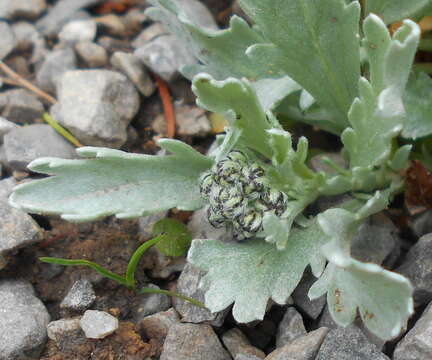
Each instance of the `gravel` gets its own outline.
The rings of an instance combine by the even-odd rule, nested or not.
[[[66,72],[61,78],[57,87],[58,102],[51,109],[54,119],[67,128],[85,145],[119,148],[126,142],[127,138],[126,128],[138,111],[139,103],[139,96],[132,83],[123,74],[107,70],[79,70]]]
[[[102,339],[111,334],[115,332],[119,328],[119,323],[117,319],[111,315],[103,311],[91,310],[87,310],[84,314],[80,320],[80,325],[85,334],[86,338],[97,339]]]
[[[62,319],[50,322],[47,326],[47,332],[48,338],[56,342],[57,343],[64,338],[68,336],[72,333],[81,330],[80,323],[80,317],[75,317],[77,318],[72,318]]]
[[[27,165],[32,161],[41,157],[57,157],[70,159],[77,157],[75,148],[49,125],[41,124],[28,125],[30,126],[21,127],[11,130],[4,138],[4,143],[6,158],[9,165],[16,170],[26,170]]]
[[[36,73],[36,82],[39,87],[44,90],[50,93],[55,93],[56,86],[57,82],[65,72],[76,69],[77,65],[76,57],[73,49],[69,48],[62,49],[56,50],[47,55],[44,61],[38,69]]]
[[[4,22],[5,21],[0,21],[0,35],[1,33],[0,42],[0,60],[3,60],[7,55],[13,51],[17,44],[17,41],[15,37],[14,33],[8,23]]]
[[[171,306],[171,300],[169,296],[162,294],[151,293],[142,295],[139,304],[138,304],[134,321],[137,323],[147,316],[150,315],[168,310]],[[150,288],[159,289],[161,288],[156,285],[150,284],[144,287]]]
[[[91,42],[80,42],[75,45],[75,50],[78,57],[88,68],[97,68],[104,67],[108,62],[108,55],[105,49],[101,46],[95,43]]]
[[[21,18],[34,19],[38,18],[46,9],[46,0],[0,0],[0,18],[4,18],[9,20],[17,18]]]
[[[210,325],[203,324],[174,324],[169,330],[166,338],[160,360],[231,360],[231,356],[229,354],[222,346],[217,336]]]
[[[44,110],[44,106],[34,94],[24,89],[12,89],[0,93],[0,108],[2,116],[13,122],[21,124],[25,124],[33,122],[37,119],[40,119]]]
[[[393,355],[393,360],[413,360],[432,359],[432,302],[425,310],[420,318],[415,325],[398,344]]]
[[[82,311],[88,309],[93,303],[97,299],[92,285],[90,281],[86,279],[81,279],[76,281],[71,288],[63,300],[60,304],[61,308],[72,311]]]
[[[96,21],[92,19],[86,20],[75,20],[67,23],[62,29],[58,36],[60,41],[69,44],[73,44],[81,42],[90,42],[94,40],[96,35],[97,27]]]
[[[252,346],[246,336],[237,328],[232,328],[223,334],[222,339],[223,343],[234,359],[241,354],[256,357],[260,359],[266,358],[264,352],[257,348]]]
[[[0,146],[3,142],[3,139],[6,134],[12,130],[18,128],[18,125],[2,117],[0,117]]]
[[[0,360],[18,360],[30,358],[38,358],[42,347],[45,343],[47,335],[46,328],[50,319],[49,315],[44,305],[35,295],[32,285],[26,281],[22,280],[0,280]]]
[[[302,315],[293,307],[288,307],[281,322],[279,323],[278,330],[276,336],[276,345],[278,348],[286,345],[291,342],[295,339],[307,333],[303,323]]]

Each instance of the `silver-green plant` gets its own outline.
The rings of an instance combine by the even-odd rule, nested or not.
[[[353,322],[358,312],[371,332],[385,340],[397,336],[413,312],[412,287],[408,279],[374,264],[361,262],[351,257],[351,241],[368,217],[385,209],[394,196],[404,190],[401,171],[407,167],[412,146],[398,146],[396,139],[401,133],[409,139],[418,122],[432,130],[422,117],[407,114],[404,106],[405,92],[420,36],[419,26],[409,19],[391,36],[385,23],[401,20],[404,16],[419,15],[430,5],[428,0],[367,0],[363,9],[358,1],[338,0],[240,0],[241,6],[254,23],[252,27],[240,17],[233,16],[228,29],[219,31],[202,28],[195,24],[175,0],[154,0],[148,14],[175,33],[198,59],[197,64],[182,68],[182,73],[192,81],[198,105],[207,110],[222,114],[230,121],[225,134],[219,137],[219,146],[210,156],[204,156],[180,141],[164,139],[159,141],[159,146],[172,154],[165,156],[138,155],[110,149],[85,147],[78,149],[81,160],[39,159],[29,165],[30,170],[52,176],[18,186],[10,198],[12,205],[33,213],[60,214],[63,219],[79,222],[95,220],[104,216],[115,215],[119,218],[131,218],[173,208],[192,211],[207,206],[209,221],[216,226],[227,226],[238,240],[230,243],[209,239],[194,239],[187,261],[207,272],[201,285],[206,289],[205,304],[214,313],[233,305],[233,316],[241,323],[263,318],[268,300],[284,305],[309,265],[317,280],[308,293],[313,300],[326,293],[331,315],[338,324],[345,326]],[[344,146],[342,153],[348,164],[345,169],[327,160],[337,174],[313,170],[307,166],[308,140],[302,136],[294,149],[290,132],[283,129],[278,119],[281,114],[291,119],[313,125],[340,136]],[[349,194],[351,199],[312,218],[303,215],[305,208],[321,196]],[[409,107],[416,109],[415,102],[408,96]]]

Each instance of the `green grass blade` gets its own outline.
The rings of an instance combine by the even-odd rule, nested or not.
[[[128,264],[125,278],[127,286],[132,289],[136,289],[135,278],[135,274],[136,268],[142,256],[148,249],[162,240],[166,236],[163,234],[143,243],[134,253],[130,259]]]
[[[64,128],[47,113],[43,113],[43,119],[52,127],[65,138],[70,142],[77,147],[82,147],[83,145],[68,131]]]
[[[90,261],[79,259],[81,260],[71,260],[59,258],[49,257],[40,257],[39,260],[46,263],[56,264],[66,266],[86,266],[91,268],[102,275],[119,283],[128,286],[127,282],[125,278],[114,273],[95,263]]]
[[[139,290],[139,294],[152,293],[162,294],[173,297],[177,297],[184,300],[189,302],[197,306],[202,308],[206,308],[205,304],[195,299],[182,295],[178,293],[166,290],[150,288],[143,288]]]

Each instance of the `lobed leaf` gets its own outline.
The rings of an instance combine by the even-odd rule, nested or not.
[[[399,21],[403,19],[410,18],[414,16],[418,16],[422,14],[432,4],[430,0],[366,0],[365,3],[365,10],[366,14],[373,13],[379,16],[386,24],[390,24]]]
[[[277,73],[281,69],[310,93],[312,97],[335,117],[335,126],[342,130],[348,123],[346,115],[353,100],[357,95],[358,79],[360,75],[360,49],[358,39],[358,25],[360,18],[360,7],[357,1],[347,5],[344,0],[313,1],[309,0],[240,0],[240,4],[254,21],[264,36],[268,43],[253,45],[247,51],[248,56],[258,63],[269,73]]]
[[[117,150],[100,148],[84,147],[77,150],[79,154],[88,159],[74,160],[67,160],[52,158],[44,158],[33,161],[28,167],[32,171],[53,176],[17,186],[10,198],[10,203],[16,207],[32,213],[59,214],[64,219],[77,222],[94,220],[106,216],[115,214],[119,218],[131,218],[176,207],[180,209],[189,210],[200,208],[203,204],[199,191],[198,177],[212,165],[212,161],[181,142],[173,140],[160,141],[160,145],[176,153],[174,155],[164,156],[153,156],[137,154],[130,154]]]
[[[199,268],[207,272],[202,281],[202,286],[206,290],[205,299],[206,306],[213,312],[220,311],[234,303],[233,314],[236,321],[243,323],[263,319],[268,301],[272,299],[279,304],[285,304],[288,298],[301,279],[305,269],[310,263],[313,273],[317,276],[321,275],[325,265],[324,259],[320,253],[320,248],[328,239],[315,223],[308,228],[293,231],[285,249],[278,251],[275,246],[259,240],[251,240],[244,243],[226,243],[215,240],[194,240],[188,255],[188,261]]]
[[[360,95],[353,103],[349,113],[349,120],[352,127],[345,130],[342,135],[342,140],[350,156],[350,168],[367,167],[381,165],[387,161],[391,154],[392,146],[392,141],[402,130],[405,119],[405,111],[402,98],[419,40],[420,32],[418,25],[409,20],[405,21],[403,26],[391,38],[385,25],[379,17],[370,14],[364,23],[364,31],[365,35],[364,44],[368,55],[370,67],[370,82],[364,78],[360,79],[359,85]]]

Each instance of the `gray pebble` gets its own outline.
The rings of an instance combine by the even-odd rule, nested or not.
[[[50,319],[49,315],[44,305],[35,295],[32,285],[26,281],[22,280],[0,280],[0,360],[18,360],[30,358],[38,358],[42,347],[45,343],[47,335],[46,328]]]
[[[26,213],[21,210],[13,208],[9,205],[8,200],[13,188],[17,184],[13,178],[8,178],[0,181],[0,256],[6,255],[11,252],[39,241],[42,240],[42,231],[35,221]]]
[[[48,52],[45,39],[38,31],[34,25],[28,22],[24,21],[18,21],[12,25],[12,29],[15,35],[17,43],[16,48],[19,51],[25,52],[28,51],[32,51],[32,55],[30,61],[31,65],[42,61]]]
[[[417,305],[428,303],[432,300],[432,234],[428,234],[420,238],[416,244],[410,249],[402,265],[395,270],[397,272],[407,277],[411,281],[414,288],[414,300]]]
[[[119,326],[118,319],[107,313],[102,311],[92,310],[87,310],[81,318],[80,323],[81,328],[84,332],[87,338],[96,339],[102,339],[116,331]]]
[[[411,218],[411,222],[410,226],[417,237],[420,237],[427,234],[432,232],[432,210],[428,210],[423,213],[416,216],[412,216]]]
[[[0,107],[2,116],[5,117],[11,121],[16,123],[25,124],[41,118],[44,111],[44,106],[34,94],[25,89],[13,89],[0,93]]]
[[[46,0],[0,0],[0,18],[11,19],[19,18],[35,19],[39,17],[46,8]]]
[[[246,336],[237,328],[232,328],[223,334],[222,339],[223,343],[233,358],[237,358],[237,356],[242,354],[245,355],[252,356],[256,357],[260,359],[265,359],[265,354],[261,350],[257,348],[252,346]]]
[[[127,76],[134,84],[139,91],[146,97],[150,96],[154,91],[156,87],[149,74],[146,70],[143,65],[140,61],[135,55],[122,52],[115,52],[111,58],[111,63],[115,68],[119,70]]]
[[[9,54],[14,50],[17,44],[17,41],[13,32],[11,28],[8,23],[1,21],[0,22],[0,60],[3,60]]]
[[[166,81],[172,81],[179,75],[179,71],[182,67],[196,64],[196,60],[188,48],[173,35],[162,35],[155,38],[141,47],[135,50],[134,54],[139,58],[142,63],[147,66],[150,70],[158,75]]]
[[[96,36],[97,26],[96,22],[92,19],[88,19],[86,20],[75,20],[71,21],[64,25],[61,31],[58,36],[60,41],[67,44],[73,44],[81,42],[92,42]]]
[[[345,328],[340,327],[329,332],[326,337],[317,355],[316,360],[389,360],[389,358],[384,354],[374,345],[368,341],[368,340],[359,328],[354,325],[350,325]]]
[[[132,47],[136,49],[141,47],[156,37],[168,33],[163,27],[160,23],[155,23],[143,29],[140,33],[131,43]]]
[[[61,308],[73,311],[82,311],[88,309],[92,305],[96,298],[96,296],[91,282],[86,279],[81,279],[76,281],[71,288],[63,300],[60,305]]]
[[[43,124],[36,124],[14,129],[4,136],[4,141],[5,153],[8,164],[15,170],[26,170],[27,165],[32,161],[41,157],[57,157],[70,159],[77,157],[74,147],[50,126]]]
[[[108,62],[108,56],[106,50],[101,46],[95,43],[89,42],[80,42],[75,45],[75,50],[78,56],[85,64],[89,68],[97,68],[104,67]]]
[[[221,326],[223,323],[226,315],[229,310],[229,308],[217,313],[212,313],[207,309],[196,306],[184,300],[177,298],[174,305],[181,316],[183,322],[200,323],[210,321],[213,326]],[[199,288],[201,278],[206,274],[203,272],[188,263],[187,263],[180,276],[177,283],[177,291],[186,296],[191,297],[199,301],[204,302],[204,291]]]
[[[63,339],[68,336],[72,333],[81,330],[80,325],[80,317],[75,317],[77,318],[72,318],[62,319],[50,322],[47,326],[47,333],[49,338],[57,343],[59,343]]]
[[[42,89],[50,93],[55,93],[56,85],[59,80],[64,73],[70,70],[76,69],[77,66],[75,52],[70,48],[56,50],[51,53],[47,55],[43,62],[36,72],[36,81],[38,86]]]
[[[139,109],[139,96],[133,84],[122,74],[106,70],[79,70],[66,72],[61,78],[57,86],[58,102],[52,107],[51,112],[55,120],[64,126],[85,145],[119,148],[127,141],[127,127]]]
[[[432,302],[425,310],[420,318],[415,325],[404,337],[398,344],[393,355],[393,360],[423,360],[432,359]]]
[[[222,346],[217,336],[214,332],[211,326],[203,324],[174,324],[169,330],[164,345],[160,360],[231,360],[231,356],[229,354]]]
[[[141,295],[141,298],[137,308],[135,318],[135,322],[139,322],[145,317],[150,315],[168,310],[171,306],[171,299],[167,295],[161,294],[151,293]],[[160,289],[157,285],[151,284],[144,286],[149,288]]]
[[[282,347],[277,349],[267,356],[264,360],[314,360],[323,342],[329,331],[329,329],[325,328],[320,328],[316,330],[304,335],[297,338],[288,344]],[[357,360],[357,357],[353,357],[349,360]],[[323,360],[331,360],[328,358],[323,358]],[[331,358],[331,359],[343,360],[338,358]]]
[[[3,139],[5,135],[13,129],[18,128],[18,125],[2,117],[0,117],[0,146],[3,142]]]
[[[253,355],[245,354],[239,354],[233,359],[236,360],[259,360],[263,358],[261,358]]]
[[[95,5],[103,2],[105,0],[58,0],[55,4],[48,12],[48,13],[37,22],[37,28],[46,36],[50,37],[56,35],[60,30],[64,24],[73,19],[78,19],[83,18],[83,13],[81,10]]]
[[[282,320],[279,324],[278,329],[276,336],[276,348],[282,347],[286,345],[295,339],[307,333],[303,323],[302,315],[293,307],[288,307],[287,311],[286,311]]]

